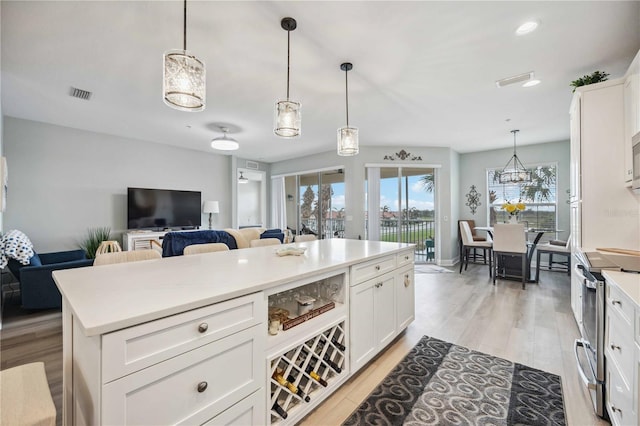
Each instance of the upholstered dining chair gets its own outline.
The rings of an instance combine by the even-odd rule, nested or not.
[[[196,254],[214,252],[225,251],[229,251],[229,247],[223,243],[207,243],[203,244],[194,244],[186,246],[183,251],[183,255],[192,255]]]
[[[313,241],[317,240],[317,237],[314,235],[296,235],[294,238],[294,242],[298,242]]]
[[[467,221],[460,221],[459,224],[460,232],[462,240],[462,245],[459,274],[461,273],[464,264],[465,270],[467,270],[471,250],[476,249],[482,249],[484,252],[484,256],[489,255],[489,275],[491,278],[492,270],[492,258],[491,254],[492,250],[492,243],[485,241],[474,241],[470,227]]]
[[[527,248],[525,228],[525,224],[495,224],[493,232],[493,246],[494,264],[495,268],[493,276],[493,283],[495,286],[496,278],[499,274],[506,277],[506,264],[504,256],[516,256],[521,258],[521,271],[522,287],[524,290],[526,280]]]
[[[484,236],[478,235],[476,229],[475,220],[471,219],[463,219],[458,221],[458,229],[459,227],[458,241],[460,248],[460,257],[463,258],[463,253],[462,249],[463,245],[462,240],[462,234],[460,230],[460,222],[467,222],[469,226],[473,240],[477,242],[480,241],[484,242],[492,240]],[[472,251],[472,253],[474,263],[477,259],[477,253],[475,247]],[[483,261],[486,265],[487,261],[486,256],[486,252],[483,250]]]
[[[566,268],[567,275],[571,275],[571,236],[570,234],[568,240],[563,242],[555,241],[551,241],[548,243],[536,246],[536,274],[535,281],[538,282],[540,268],[541,256],[543,254],[548,254],[549,259],[548,262],[548,269],[551,270],[554,263],[559,264]],[[555,255],[563,256],[567,259],[564,261],[554,261],[553,256]],[[564,246],[560,244],[564,242]]]
[[[93,265],[97,266],[120,263],[140,261],[146,260],[159,259],[163,256],[158,251],[149,249],[147,250],[139,250],[104,253],[97,255]]]
[[[262,239],[253,240],[249,243],[251,247],[258,247],[276,245],[280,245],[281,241],[277,238],[264,238]]]

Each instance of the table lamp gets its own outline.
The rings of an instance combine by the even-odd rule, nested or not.
[[[211,231],[212,227],[212,214],[215,213],[219,213],[219,202],[217,201],[205,201],[203,207],[203,212],[209,214],[209,228]]]

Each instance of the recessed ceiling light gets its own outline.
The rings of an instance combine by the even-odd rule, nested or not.
[[[530,87],[535,86],[541,83],[541,81],[536,79],[525,82],[522,86],[523,87]]]
[[[532,32],[539,26],[539,22],[537,21],[528,21],[530,22],[526,22],[519,26],[516,30],[516,34],[519,35],[524,35]]]

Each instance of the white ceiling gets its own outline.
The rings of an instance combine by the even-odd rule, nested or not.
[[[640,1],[504,2],[288,1],[188,1],[188,49],[207,63],[207,107],[202,113],[181,112],[167,107],[162,100],[162,56],[164,51],[182,47],[182,1],[1,1],[2,107],[5,115],[211,152],[210,139],[222,135],[217,126],[226,125],[242,147],[233,155],[270,162],[336,149],[336,129],[345,124],[344,73],[339,68],[340,62],[351,61],[355,68],[349,72],[349,124],[360,128],[361,149],[378,145],[403,147],[442,146],[465,152],[512,146],[511,128],[519,128],[518,145],[563,140],[569,137],[568,112],[572,80],[596,70],[608,71],[612,78],[622,76],[640,46]],[[286,96],[286,32],[279,25],[284,16],[295,17],[299,27],[291,33],[291,98],[302,102],[302,137],[292,140],[275,137],[272,130],[274,102]],[[516,85],[496,89],[495,80],[530,71],[543,83],[530,89]],[[526,36],[515,36],[516,26],[532,18],[541,21],[538,30]],[[71,85],[94,93],[90,102],[68,96]]]

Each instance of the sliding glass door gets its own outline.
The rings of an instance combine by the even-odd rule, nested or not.
[[[367,238],[383,241],[415,243],[416,247],[416,261],[435,261],[436,257],[435,187],[435,169],[423,167],[367,167]]]

